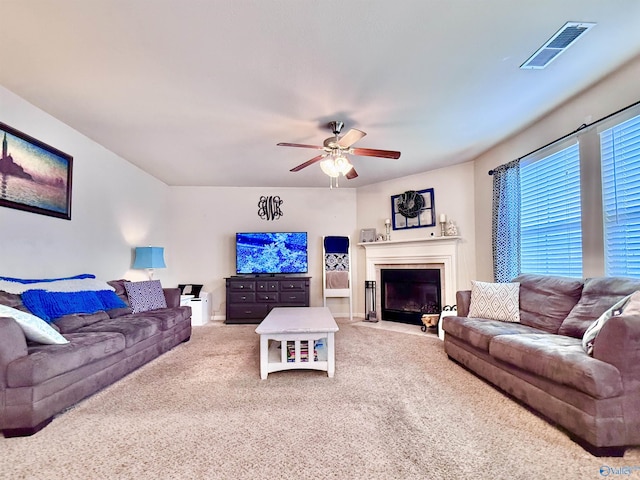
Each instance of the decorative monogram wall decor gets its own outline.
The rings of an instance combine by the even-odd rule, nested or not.
[[[261,219],[266,220],[276,220],[284,215],[280,207],[283,203],[283,200],[278,196],[261,196],[258,203],[258,214]]]

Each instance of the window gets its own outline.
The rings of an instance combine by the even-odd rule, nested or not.
[[[574,140],[572,145],[531,163],[523,162],[520,167],[521,211],[521,272],[582,277],[582,238],[580,188],[580,161],[578,144]]]
[[[600,136],[601,149],[605,256],[605,275],[640,277],[640,116],[636,116],[602,132]]]
[[[503,231],[498,240],[494,237],[494,273],[497,279],[501,271],[495,267],[507,265],[506,272],[534,273],[575,277],[620,276],[640,278],[640,101],[589,125],[583,125],[573,132],[513,162],[519,161],[519,192],[515,193],[515,201],[499,203],[520,215],[518,221],[520,225],[511,243]],[[519,248],[518,255],[505,255],[504,249],[497,249],[505,240]],[[494,229],[499,224],[494,215]],[[499,190],[500,198],[506,198]]]

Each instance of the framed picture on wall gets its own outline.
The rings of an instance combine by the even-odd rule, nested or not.
[[[0,139],[2,143],[2,155],[0,159],[0,206],[71,220],[72,157],[56,149],[5,124],[0,122]]]
[[[420,191],[410,190],[400,194],[391,196],[392,226],[394,230],[414,228],[432,227],[436,225],[435,213],[434,192],[433,188],[421,190]]]

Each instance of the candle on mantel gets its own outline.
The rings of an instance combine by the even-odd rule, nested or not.
[[[385,218],[385,224],[386,234],[384,238],[386,242],[391,240],[390,233],[391,225],[391,221],[388,217],[386,220]]]
[[[441,215],[440,213],[440,223],[446,223],[446,214],[442,213]]]

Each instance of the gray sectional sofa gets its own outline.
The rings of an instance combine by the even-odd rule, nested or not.
[[[626,447],[640,445],[640,316],[623,312],[609,319],[594,340],[592,357],[585,352],[582,343],[583,332],[603,313],[622,298],[640,289],[640,280],[624,278],[590,278],[583,281],[570,278],[525,274],[512,280],[520,283],[519,292],[520,323],[515,323],[467,317],[471,300],[471,291],[457,292],[457,316],[443,317],[442,326],[445,333],[444,350],[450,358],[564,429],[572,439],[596,456],[622,456]]]
[[[62,345],[46,345],[28,342],[19,324],[12,318],[0,317],[0,429],[5,437],[32,435],[48,424],[56,414],[109,385],[191,337],[191,308],[180,306],[180,289],[167,287],[163,291],[167,307],[133,314],[129,307],[80,315],[68,315],[55,321],[55,326],[70,343]],[[0,303],[16,309],[26,310],[22,304],[20,296],[0,291]],[[115,293],[129,305],[123,280],[109,282],[115,289]]]

